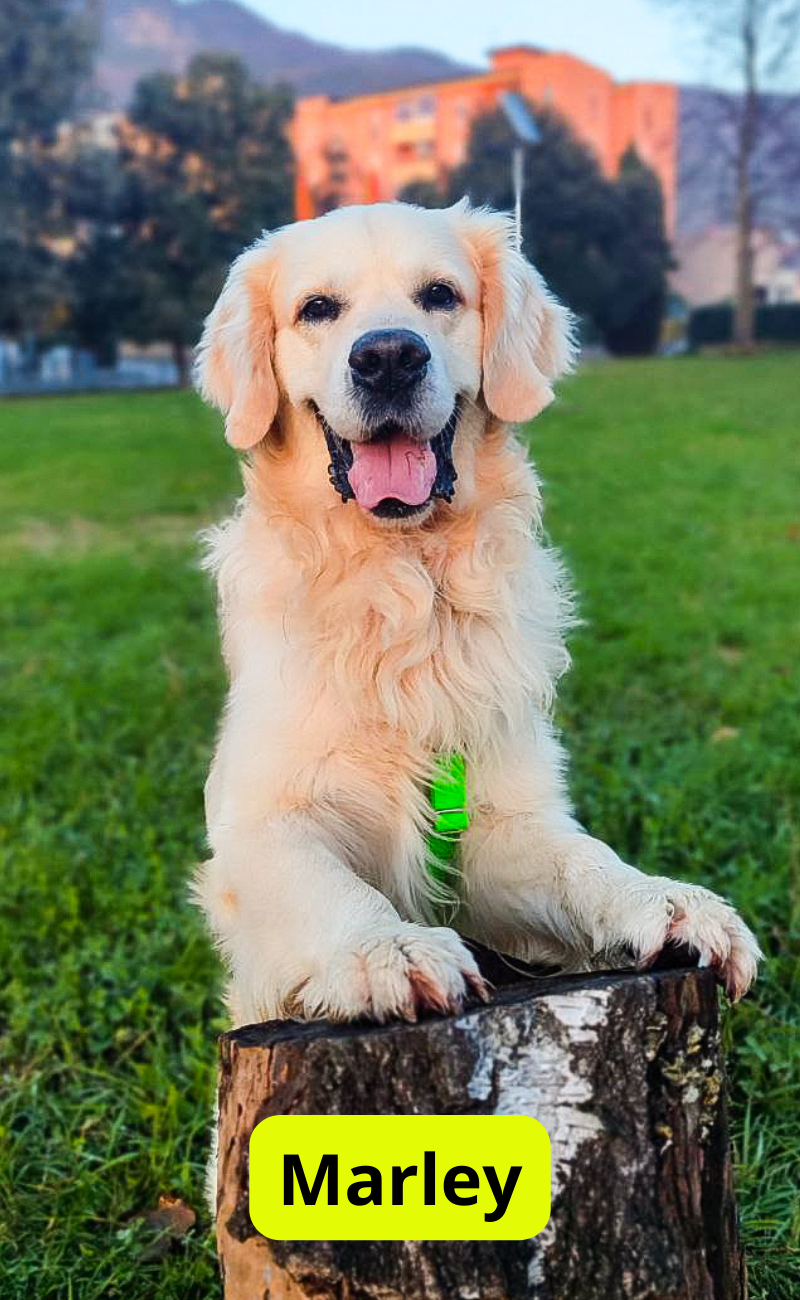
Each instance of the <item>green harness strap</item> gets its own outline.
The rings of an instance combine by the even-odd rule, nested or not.
[[[455,752],[435,756],[435,773],[429,792],[431,807],[434,814],[431,831],[428,837],[428,871],[435,881],[452,889],[457,880],[457,869],[454,861],[458,851],[461,835],[469,826],[466,786],[466,767],[463,755]]]

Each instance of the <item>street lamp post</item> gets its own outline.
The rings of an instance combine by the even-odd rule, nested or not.
[[[514,191],[515,242],[518,250],[522,248],[522,201],[524,185],[524,145],[516,143],[512,151],[512,180]]]
[[[514,92],[504,92],[500,99],[500,105],[513,132],[515,141],[512,151],[512,179],[514,198],[515,242],[518,250],[522,248],[522,203],[524,187],[524,147],[539,144],[541,140],[540,131],[524,99]]]

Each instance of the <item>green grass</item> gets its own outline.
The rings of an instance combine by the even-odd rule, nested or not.
[[[7,403],[0,408],[0,653],[5,691],[0,773],[9,804],[0,821],[3,891],[0,925],[0,1298],[32,1300],[205,1300],[221,1294],[201,1189],[220,1014],[218,965],[184,890],[189,868],[203,853],[202,788],[222,692],[211,593],[196,568],[193,531],[227,509],[238,485],[235,461],[218,436],[216,421],[189,395],[141,395]],[[795,653],[800,642],[800,392],[795,355],[748,360],[688,360],[595,366],[564,386],[561,402],[532,428],[533,452],[546,482],[547,524],[573,570],[585,624],[573,637],[575,664],[560,700],[579,812],[590,828],[647,869],[703,881],[731,896],[755,929],[769,957],[756,994],[727,1018],[740,1195],[754,1300],[800,1297],[800,1038],[797,1031],[800,939],[800,694]],[[161,1193],[178,1194],[198,1210],[199,1223],[175,1255],[147,1260],[148,1231],[136,1216],[155,1206]]]

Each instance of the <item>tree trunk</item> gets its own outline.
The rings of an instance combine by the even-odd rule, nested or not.
[[[752,350],[755,339],[755,305],[753,241],[754,229],[754,208],[752,188],[752,166],[757,139],[759,107],[756,56],[757,38],[754,8],[755,0],[745,0],[742,30],[742,42],[745,86],[738,131],[736,167],[736,272],[734,326],[734,341],[737,347],[746,351]]]
[[[453,1016],[382,1027],[281,1023],[251,1026],[223,1035],[220,1096],[217,1235],[226,1300],[745,1300],[746,1287],[733,1192],[716,990],[711,972],[694,970],[513,978],[495,956],[479,950],[480,965],[496,986],[493,1001]],[[285,1114],[522,1113],[537,1117],[551,1136],[553,1193],[551,1221],[538,1237],[522,1241],[444,1242],[288,1242],[268,1240],[257,1233],[248,1214],[248,1141],[255,1124],[269,1115]]]
[[[190,375],[189,352],[184,342],[179,340],[172,341],[172,348],[173,360],[177,370],[178,376],[178,384],[179,388],[183,389],[189,386]]]

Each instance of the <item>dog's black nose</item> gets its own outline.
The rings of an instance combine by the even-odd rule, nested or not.
[[[349,357],[349,363],[356,385],[388,395],[408,387],[423,378],[431,355],[425,341],[416,333],[403,329],[386,329],[367,332],[353,344]]]

